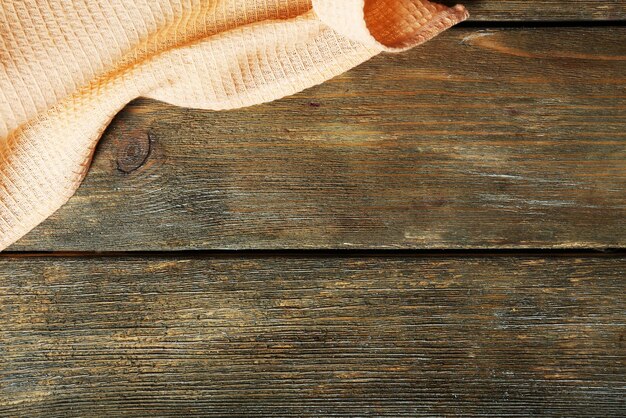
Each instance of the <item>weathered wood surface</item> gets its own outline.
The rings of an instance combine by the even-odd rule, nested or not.
[[[625,322],[626,258],[543,257],[342,257],[331,256],[183,257],[60,258],[0,257],[0,415],[5,416],[178,416],[182,415],[292,416],[449,416],[455,414],[495,415],[624,416],[626,412]]]
[[[624,247],[626,241],[626,27],[588,28],[454,30],[406,54],[380,56],[339,78],[291,98],[244,110],[217,112],[183,109],[145,100],[136,101],[118,117],[104,137],[87,179],[69,203],[11,250],[136,250],[276,248],[495,248]]]
[[[463,4],[467,7],[471,14],[470,20],[479,21],[575,21],[608,20],[618,21],[626,19],[626,2],[622,0],[513,0],[438,0],[439,2],[451,5],[459,3]]]

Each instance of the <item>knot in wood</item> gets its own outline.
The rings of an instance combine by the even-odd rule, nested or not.
[[[150,155],[153,139],[152,135],[149,131],[146,135],[131,135],[123,137],[120,142],[117,154],[117,169],[125,174],[129,174],[135,171],[145,164]]]

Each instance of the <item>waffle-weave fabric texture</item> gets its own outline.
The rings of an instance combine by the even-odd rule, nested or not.
[[[383,51],[402,51],[424,42],[468,16],[463,6],[448,7],[423,0],[14,0],[1,0],[0,5],[0,250],[5,249],[52,214],[72,196],[87,172],[96,144],[109,122],[128,103],[139,96],[152,98],[180,106],[217,110],[237,108],[274,100],[300,91],[334,77]]]

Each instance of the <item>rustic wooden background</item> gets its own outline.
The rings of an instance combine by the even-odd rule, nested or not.
[[[177,108],[145,99],[132,102],[104,134],[88,177],[69,204],[0,256],[0,416],[21,416],[390,416],[497,415],[626,416],[626,24],[626,1],[540,1],[486,0],[466,1],[473,19],[406,54],[380,56],[331,82],[277,102],[248,109],[219,113]]]

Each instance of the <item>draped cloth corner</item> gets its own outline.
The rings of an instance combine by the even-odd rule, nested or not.
[[[424,42],[467,17],[468,13],[462,6],[448,7],[423,0],[49,0],[1,0],[0,5],[0,251],[12,244],[52,214],[73,195],[86,173],[96,144],[111,119],[131,100],[143,96],[181,106],[217,110],[237,108],[274,100],[298,92],[342,73],[383,51],[399,52]]]

